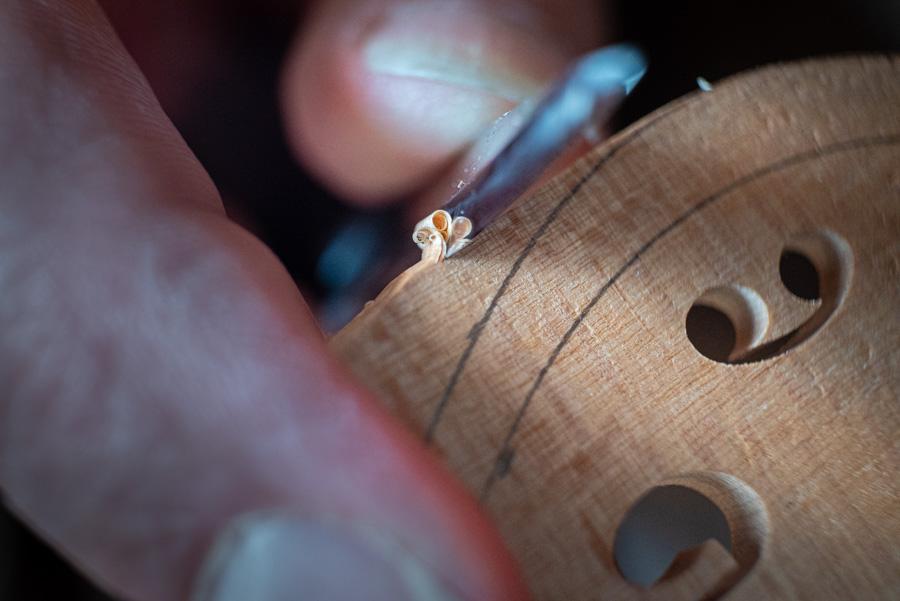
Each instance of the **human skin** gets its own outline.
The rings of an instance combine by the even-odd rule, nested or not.
[[[424,589],[448,599],[525,599],[523,581],[492,525],[465,490],[329,355],[319,330],[290,276],[264,244],[227,218],[215,187],[164,113],[147,82],[94,0],[7,0],[0,7],[0,484],[9,508],[89,577],[123,599],[174,601],[190,598],[202,571],[202,598],[236,599],[227,587],[261,586],[257,598],[291,599],[305,591],[324,591],[322,598],[394,598],[427,598]],[[484,48],[499,53],[490,75],[464,66],[431,65],[427,77],[412,80],[391,57],[398,47],[417,43],[402,22],[386,32],[380,48],[344,45],[346,32],[401,3],[325,2],[306,23],[285,68],[284,121],[299,156],[332,187],[361,203],[377,203],[422,187],[478,136],[485,124],[517,94],[535,93],[560,64],[598,33],[586,30],[577,44],[553,46],[552,58],[536,70],[515,63],[521,46],[552,45],[566,19],[592,3],[568,2],[569,11],[549,11],[550,2],[495,2],[482,19],[480,3],[469,2],[458,15],[474,38],[506,39],[498,48],[482,40]],[[231,526],[237,520],[243,533],[261,523],[266,549],[277,561],[244,581],[230,577],[247,569]],[[398,114],[416,114],[406,98],[393,97],[388,79],[431,108],[453,103],[462,126],[437,128],[426,119],[396,127]],[[498,5],[510,15],[532,14],[519,30],[516,19],[497,21]],[[420,568],[425,589],[412,587],[407,564]],[[452,32],[452,13],[444,13],[438,32]],[[468,102],[480,116],[468,121],[461,117]],[[427,11],[414,17],[420,31],[428,25]],[[372,574],[369,580],[353,581],[353,574]]]

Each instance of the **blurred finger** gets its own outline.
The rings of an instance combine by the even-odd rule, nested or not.
[[[383,202],[411,193],[430,181],[502,115],[539,94],[575,56],[598,44],[602,35],[599,3],[586,0],[549,1],[421,0],[412,2],[396,0],[341,1],[319,2],[311,12],[288,61],[283,80],[283,106],[288,134],[299,157],[321,178],[346,197],[367,203]]]
[[[13,0],[0,7],[0,284],[0,485],[13,510],[96,581],[124,599],[182,601],[195,589],[203,599],[361,598],[413,598],[514,599],[525,597],[513,565],[476,505],[412,438],[391,421],[330,357],[290,277],[264,245],[226,219],[215,189],[165,116],[93,1],[41,3]]]

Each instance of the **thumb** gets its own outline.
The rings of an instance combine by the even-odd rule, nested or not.
[[[297,599],[475,599],[488,601],[526,598],[515,568],[492,526],[460,485],[439,467],[422,445],[385,414],[329,354],[292,280],[268,249],[227,219],[213,185],[168,120],[94,1],[43,2],[8,0],[0,3],[0,217],[0,488],[5,504],[86,574],[115,595],[138,601],[173,601],[193,598],[204,601],[283,601]]]
[[[282,100],[288,135],[297,155],[314,173],[344,197],[363,203],[378,203],[409,194],[430,181],[499,116],[542,91],[574,57],[597,44],[602,36],[599,3],[588,0],[493,0],[418,1],[383,0],[339,0],[315,5],[289,57],[283,80]]]

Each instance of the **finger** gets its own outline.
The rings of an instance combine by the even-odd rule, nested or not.
[[[227,9],[225,0],[155,0],[151,2],[136,0],[98,0],[129,53],[135,60],[150,83],[156,97],[167,113],[176,120],[190,109],[190,98],[207,79],[208,75],[222,70],[221,62],[229,55],[225,37]]]
[[[346,197],[369,204],[397,198],[422,187],[501,115],[538,94],[578,54],[596,45],[602,36],[599,3],[589,0],[459,0],[453,1],[343,0],[316,4],[298,38],[285,70],[283,82],[283,108],[288,134],[300,159],[326,182]]]
[[[0,291],[0,485],[13,510],[92,578],[123,599],[181,601],[195,588],[202,599],[413,598],[511,599],[524,597],[513,565],[493,530],[458,484],[435,465],[419,444],[391,421],[330,357],[290,277],[261,243],[225,219],[213,185],[175,132],[93,2],[40,3],[12,0],[0,6]]]

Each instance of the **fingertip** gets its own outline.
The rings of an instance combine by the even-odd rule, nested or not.
[[[308,20],[288,58],[282,82],[282,105],[288,138],[299,159],[317,176],[345,198],[364,204],[377,204],[407,195],[426,184],[501,115],[537,93],[565,66],[569,55],[541,25],[541,18],[525,12],[513,18],[490,3],[468,1],[455,3],[419,2],[322,3]]]
[[[281,98],[287,137],[299,161],[329,187],[345,199],[362,204],[379,204],[415,185],[415,180],[435,162],[435,151],[426,147],[415,153],[396,132],[380,123],[371,102],[371,87],[376,83],[364,67],[356,49],[337,39],[328,39],[314,27],[308,35],[303,35],[290,53],[283,76]]]

